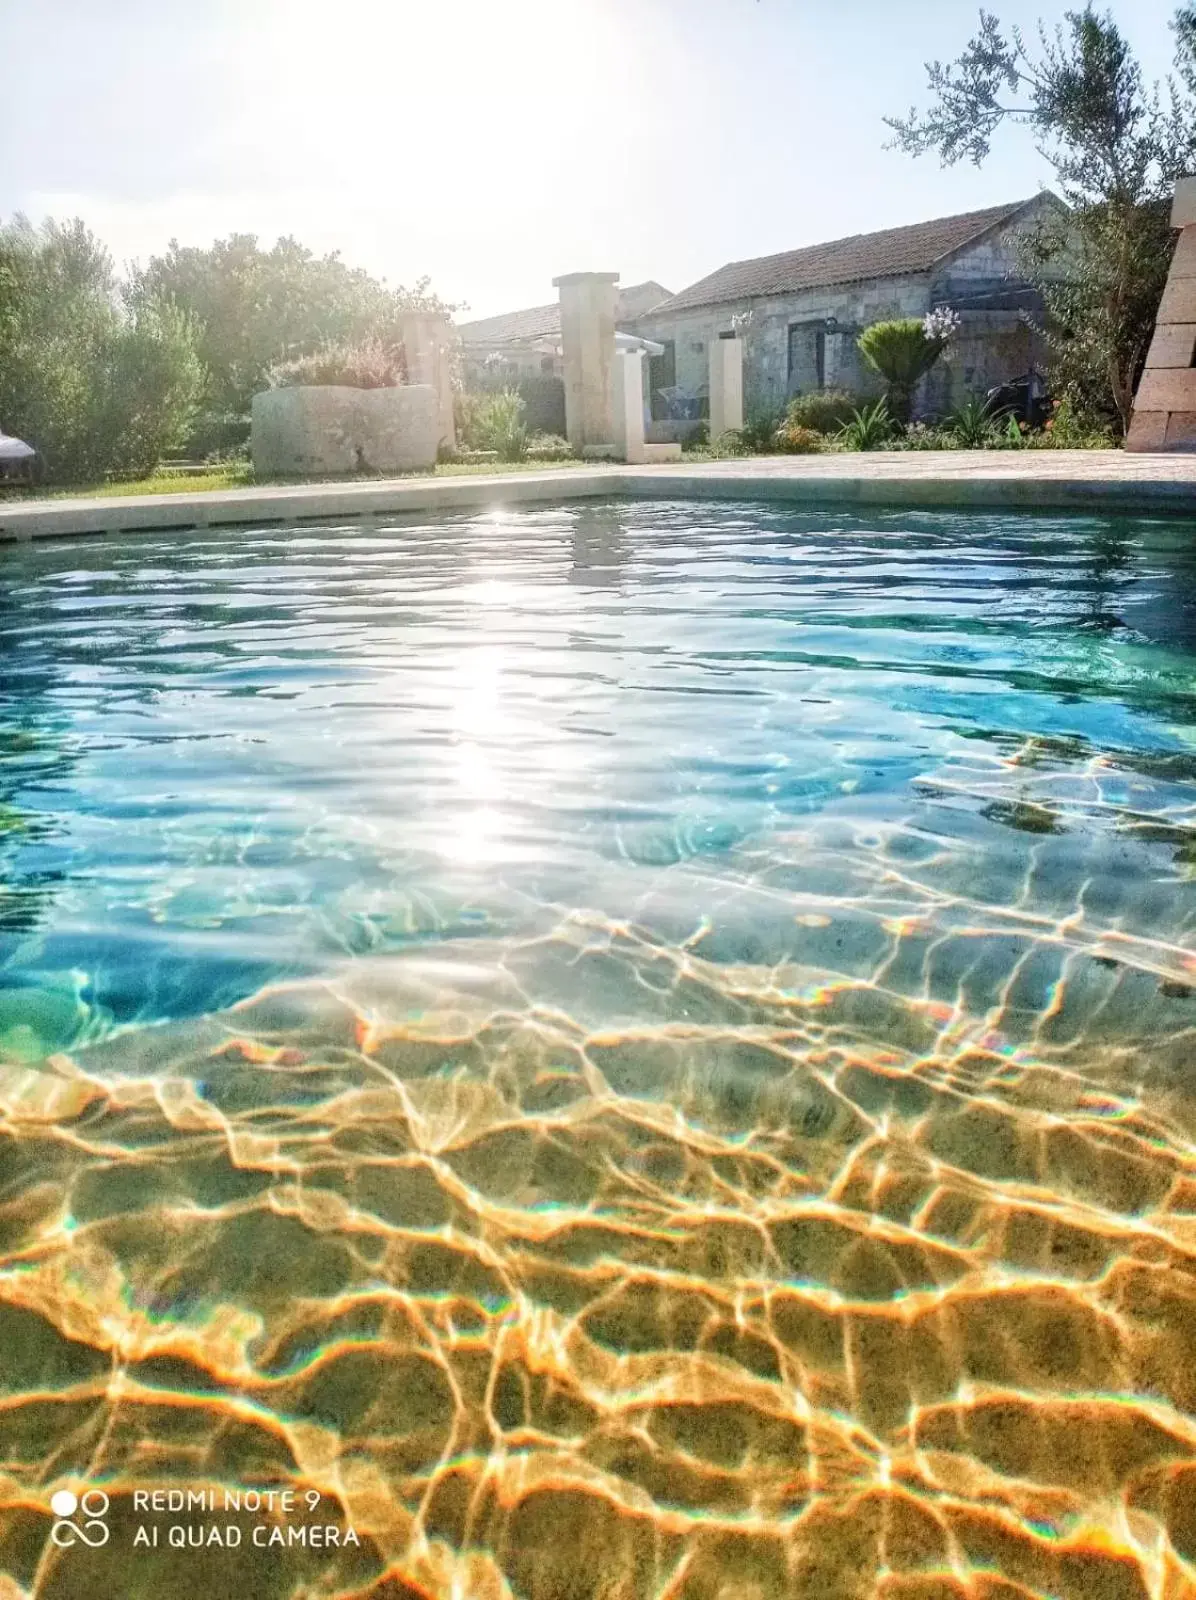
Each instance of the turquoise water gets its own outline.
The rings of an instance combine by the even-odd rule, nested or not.
[[[1196,1271],[1190,1066],[1196,1042],[1196,531],[1188,522],[618,503],[350,525],[71,539],[0,549],[0,1305],[38,1361],[1,1354],[0,1569],[40,1594],[191,1594],[200,1567],[132,1549],[133,1490],[168,1483],[292,1482],[361,1531],[362,1554],[280,1557],[265,1578],[248,1549],[205,1554],[203,1573],[277,1594],[409,1594],[622,1595],[961,1595],[993,1569],[1032,1594],[1138,1594],[1157,1564],[1196,1562],[1184,1522],[1196,1430],[1182,1303],[1123,1263]],[[41,1553],[48,1491],[102,1481],[118,1520],[106,1550]],[[245,1437],[222,1453],[194,1444],[235,1415]],[[131,1385],[123,1410],[97,1376],[115,1361]]]
[[[739,870],[780,831],[903,828],[901,848],[920,853],[965,839],[1006,873],[1026,841],[984,810],[986,792],[1077,808],[1062,788],[1103,758],[1062,855],[1114,873],[1124,841],[1109,808],[1189,810],[1196,767],[1196,552],[1186,525],[905,515],[857,520],[758,509],[665,507],[557,510],[388,528],[276,529],[57,543],[5,553],[0,765],[1,965],[9,1003],[29,983],[56,996],[37,1042],[60,1047],[121,1027],[204,1013],[237,1001],[269,979],[312,973],[343,957],[524,929],[544,906],[590,905],[625,916],[642,886],[634,871],[687,863],[712,875]],[[1055,741],[1049,765],[1011,783],[1005,766],[1029,737]]]

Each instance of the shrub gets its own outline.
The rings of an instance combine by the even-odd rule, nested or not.
[[[959,440],[946,428],[921,422],[910,423],[901,439],[893,442],[894,448],[900,448],[911,451],[948,450],[960,448]]]
[[[896,425],[884,398],[869,406],[862,407],[855,412],[851,421],[842,428],[837,436],[838,442],[850,450],[866,451],[879,448],[890,441]]]
[[[734,436],[735,445],[742,454],[771,453],[776,447],[776,436],[785,419],[783,415],[773,411],[760,411],[750,414],[740,429],[727,431]]]
[[[89,481],[110,472],[149,474],[165,453],[177,447],[189,422],[203,377],[189,320],[169,304],[148,296],[121,296],[109,256],[82,223],[32,225],[20,217],[0,229],[0,415],[6,428],[39,450],[47,480],[67,483]]]
[[[886,381],[888,406],[892,419],[902,425],[908,421],[915,387],[935,364],[947,346],[949,335],[945,332],[931,333],[925,323],[930,319],[906,318],[876,323],[864,330],[856,343],[866,362]]]
[[[785,425],[810,430],[827,435],[836,433],[851,420],[857,410],[868,403],[867,397],[859,396],[845,390],[828,389],[794,396],[788,404]]]
[[[551,374],[521,376],[516,382],[515,388],[525,404],[525,418],[530,434],[535,435],[563,437],[566,427],[565,394],[563,379]]]
[[[1037,448],[1084,449],[1103,449],[1113,447],[1117,442],[1112,428],[1107,421],[1080,413],[1067,398],[1056,403],[1043,429],[1026,437],[1026,443]]]
[[[272,388],[325,385],[372,389],[401,386],[406,380],[405,360],[401,345],[375,337],[352,343],[329,343],[316,352],[277,364],[269,372],[269,383]]]
[[[143,304],[107,345],[92,377],[93,442],[107,471],[133,477],[149,476],[166,454],[178,447],[187,430],[204,377],[186,318],[173,305]]]
[[[999,431],[998,440],[1008,448],[1023,448],[1026,444],[1028,431],[1027,424],[1011,413],[1008,417],[1005,427]]]
[[[467,448],[496,451],[502,461],[522,460],[527,454],[528,440],[524,401],[516,390],[508,388],[496,393],[470,394],[459,396],[457,412],[462,442]]]
[[[994,446],[999,440],[997,424],[986,401],[973,397],[948,417],[944,426],[963,448],[981,448]]]
[[[528,435],[526,454],[529,459],[549,461],[568,459],[572,457],[573,451],[567,439],[557,434],[540,432]]]
[[[195,458],[209,460],[237,459],[239,452],[247,449],[251,425],[248,417],[212,411],[200,411],[192,421],[186,440],[186,453]]]
[[[778,452],[786,454],[816,453],[825,449],[828,441],[824,433],[813,428],[798,426],[787,420],[777,431],[774,437],[774,446]]]

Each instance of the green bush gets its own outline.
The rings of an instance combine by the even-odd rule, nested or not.
[[[824,450],[829,442],[825,434],[812,428],[799,426],[787,420],[777,431],[774,437],[774,447],[779,453],[788,454],[816,453]]]
[[[894,433],[896,426],[885,399],[880,399],[872,405],[860,408],[854,414],[851,421],[844,426],[836,437],[838,442],[847,450],[862,451],[877,449],[890,442]]]
[[[469,449],[495,451],[502,461],[516,461],[526,458],[529,437],[525,419],[525,402],[516,390],[509,388],[496,393],[466,394],[458,397],[456,411],[462,445]]]
[[[1001,442],[1007,442],[1007,431],[1000,428],[987,403],[977,397],[972,397],[948,417],[943,425],[962,448],[991,448]],[[1005,441],[1000,437],[1005,433]]]
[[[92,380],[93,445],[104,462],[104,470],[130,477],[150,476],[163,458],[180,445],[205,377],[185,317],[173,305],[141,305],[106,346]]]
[[[740,453],[751,454],[772,453],[776,447],[776,434],[785,421],[784,415],[775,411],[762,410],[750,414],[740,429],[727,431],[734,436],[735,445]]]
[[[1065,398],[1055,404],[1052,414],[1042,429],[1026,436],[1026,444],[1036,448],[1085,449],[1105,449],[1115,447],[1120,441],[1115,437],[1113,427],[1105,420],[1081,413]]]
[[[271,368],[267,379],[271,388],[326,385],[371,389],[401,386],[406,380],[405,359],[400,345],[379,337],[372,337],[351,343],[328,343],[313,353],[280,363]]]
[[[910,424],[900,438],[892,440],[890,448],[912,451],[945,450],[955,450],[960,448],[958,439],[946,428],[919,421]]]
[[[573,451],[567,439],[556,433],[529,433],[526,452],[528,459],[551,461],[568,459],[572,457]]]
[[[47,481],[83,483],[110,473],[149,475],[163,455],[177,448],[190,422],[203,379],[189,319],[168,303],[147,293],[120,294],[109,255],[81,222],[32,224],[20,217],[0,230],[0,414],[5,428],[39,449]]]
[[[857,395],[845,390],[827,389],[794,396],[789,403],[786,415],[786,425],[811,430],[824,435],[835,434],[852,419],[857,410],[868,403],[868,397]]]
[[[530,435],[543,434],[563,436],[566,430],[565,393],[563,379],[551,373],[526,373],[514,378],[489,375],[484,372],[471,378],[473,393],[479,396],[512,390],[523,399],[525,407],[525,420]]]
[[[246,416],[210,411],[200,411],[193,420],[187,434],[186,449],[195,459],[212,460],[238,459],[247,451],[250,432],[250,419]]]

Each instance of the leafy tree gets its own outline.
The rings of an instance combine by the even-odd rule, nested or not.
[[[178,448],[191,419],[206,376],[195,347],[191,325],[172,303],[143,301],[135,306],[106,347],[98,366],[92,397],[94,444],[107,469],[136,477],[149,475],[171,450]]]
[[[1053,34],[1040,25],[1036,44],[982,10],[979,30],[954,62],[927,64],[931,106],[888,121],[896,147],[915,155],[934,151],[948,166],[965,158],[980,166],[1001,126],[1018,123],[1031,127],[1073,214],[1043,221],[1027,240],[1027,266],[1044,295],[1057,384],[1080,409],[1113,417],[1125,429],[1169,264],[1173,240],[1168,224],[1168,202],[1176,178],[1196,165],[1196,4],[1185,4],[1174,17],[1176,75],[1148,87],[1131,49],[1110,15],[1092,8],[1069,12]]]
[[[933,367],[946,347],[947,339],[927,332],[923,318],[909,318],[878,322],[864,330],[857,342],[865,361],[886,380],[888,410],[893,420],[902,426],[909,420],[914,390],[917,384]]]
[[[267,387],[272,368],[334,345],[353,345],[371,338],[393,342],[397,320],[404,311],[446,309],[422,279],[413,289],[391,288],[362,270],[347,266],[336,253],[318,257],[291,237],[279,239],[271,249],[262,249],[254,235],[236,234],[203,248],[181,246],[175,241],[134,276],[133,294],[172,302],[192,320],[196,328],[199,354],[209,374],[202,401],[204,420],[197,446],[216,440],[229,421],[245,417],[253,394]]]
[[[33,224],[19,216],[0,229],[0,426],[28,440],[42,453],[48,476],[58,481],[83,481],[113,470],[149,472],[187,426],[203,377],[188,327],[173,309],[146,300],[136,307],[122,303],[110,255],[81,222]]]

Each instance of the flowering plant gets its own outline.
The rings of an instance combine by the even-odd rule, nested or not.
[[[958,333],[962,320],[959,313],[947,305],[939,305],[926,315],[923,321],[923,330],[927,338],[944,342],[948,341]]]

